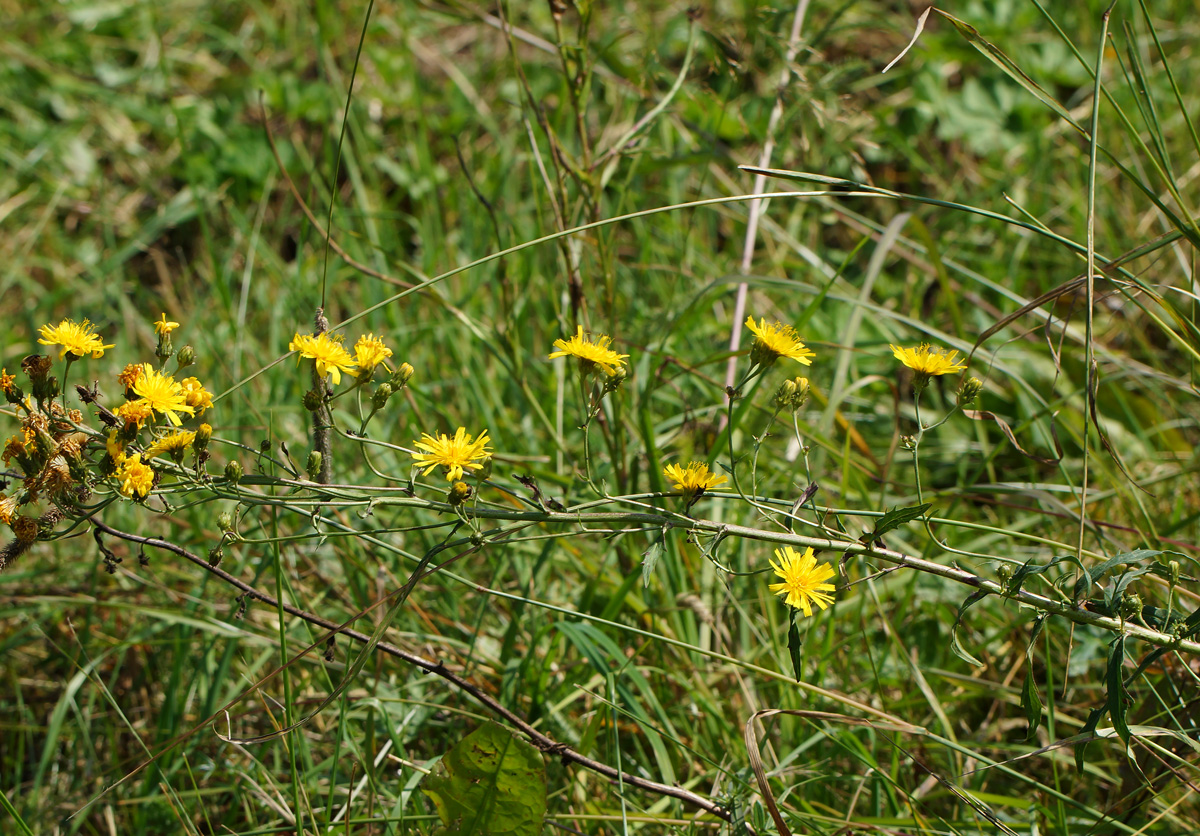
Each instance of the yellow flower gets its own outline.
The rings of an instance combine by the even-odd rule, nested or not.
[[[195,414],[201,415],[209,408],[213,406],[212,396],[195,377],[189,377],[181,381],[180,385],[187,405],[199,411]]]
[[[180,323],[167,320],[165,312],[163,312],[160,321],[154,321],[155,332],[160,335],[165,335],[169,334],[174,330],[179,327]]]
[[[115,347],[111,345],[104,345],[101,338],[94,331],[90,322],[85,319],[79,325],[69,319],[64,319],[56,326],[44,325],[39,330],[42,336],[37,342],[44,345],[62,345],[60,359],[69,352],[80,357],[89,353],[95,358],[102,357],[105,349]]]
[[[143,498],[148,495],[153,485],[154,473],[150,467],[142,463],[140,454],[135,454],[124,459],[117,471],[116,477],[120,483],[120,492],[129,498],[139,497]]]
[[[19,459],[26,454],[26,444],[24,440],[14,435],[8,439],[4,448],[2,456],[2,461],[5,466],[9,465],[10,460],[15,457]]]
[[[925,378],[963,371],[967,365],[957,363],[957,350],[947,352],[940,348],[933,348],[928,344],[921,344],[918,348],[908,349],[890,345],[896,359],[900,360],[903,364]]]
[[[419,467],[423,467],[422,475],[427,475],[438,466],[445,467],[448,481],[457,481],[463,477],[464,469],[475,471],[483,469],[484,465],[475,461],[486,459],[492,454],[485,448],[491,442],[486,429],[473,441],[471,435],[466,433],[465,428],[459,426],[453,438],[441,433],[437,438],[423,432],[421,441],[414,442],[414,446],[427,452],[416,452],[412,454]]]
[[[0,391],[7,393],[14,389],[15,381],[15,376],[8,373],[6,369],[0,369]]]
[[[9,524],[15,519],[18,505],[16,496],[4,496],[0,495],[0,523]]]
[[[124,421],[126,425],[133,424],[140,429],[146,420],[151,417],[152,411],[150,404],[144,399],[122,403],[115,411],[116,416]]]
[[[187,402],[181,385],[170,376],[161,373],[147,363],[143,365],[142,372],[133,388],[134,393],[140,396],[154,410],[163,413],[173,426],[180,426],[182,422],[176,413],[183,412],[192,415],[195,411]]]
[[[751,350],[751,360],[754,365],[769,366],[782,356],[793,359],[805,365],[810,365],[815,353],[805,347],[792,326],[783,324],[777,321],[768,325],[764,317],[756,326],[753,315],[746,319],[745,325],[754,333],[756,338]]]
[[[698,495],[726,481],[726,477],[713,474],[705,463],[691,462],[685,469],[677,464],[671,464],[664,468],[663,475],[669,480],[675,482],[675,489],[687,495]]]
[[[147,460],[164,453],[177,460],[181,457],[184,450],[193,444],[196,433],[188,431],[176,431],[158,439],[146,449],[145,456]]]
[[[315,360],[316,372],[321,376],[330,376],[334,385],[340,384],[342,371],[356,377],[354,369],[355,361],[342,345],[339,338],[335,339],[324,333],[317,335],[302,335],[297,332],[289,345],[289,350],[298,352],[301,357]]]
[[[385,360],[392,356],[392,351],[384,344],[382,340],[369,333],[359,337],[354,346],[355,354],[355,362],[361,371],[368,373]]]
[[[122,371],[118,375],[118,382],[126,389],[132,388],[137,381],[142,372],[142,364],[127,364]]]
[[[576,334],[567,340],[561,338],[554,341],[553,346],[558,350],[549,354],[549,359],[567,356],[573,356],[579,359],[582,371],[586,374],[598,367],[610,376],[614,376],[629,355],[620,354],[608,348],[612,338],[600,334],[594,343],[589,336],[584,335],[583,327],[579,326]]]
[[[118,439],[118,431],[115,429],[109,432],[106,442],[106,451],[115,466],[119,466],[125,459],[124,446]]]
[[[835,586],[825,582],[834,575],[834,569],[827,563],[817,564],[811,547],[805,549],[803,556],[789,546],[774,551],[780,562],[770,561],[772,567],[783,582],[769,585],[770,592],[783,596],[787,605],[801,609],[806,618],[812,615],[811,604],[815,604],[823,611],[833,602],[833,597],[827,593],[834,591]]]

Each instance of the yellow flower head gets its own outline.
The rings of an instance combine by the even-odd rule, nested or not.
[[[152,416],[152,410],[150,404],[144,399],[122,403],[115,411],[116,416],[127,424],[134,424],[140,429],[146,420]]]
[[[908,349],[890,345],[896,359],[900,360],[903,364],[925,378],[964,371],[967,365],[958,363],[956,349],[948,352],[940,348],[932,348],[927,342],[914,349]]]
[[[195,377],[184,378],[180,383],[184,398],[187,405],[197,410],[196,414],[201,415],[209,408],[213,406],[212,396]]]
[[[7,393],[14,390],[15,384],[15,376],[8,373],[6,369],[0,369],[0,391]]]
[[[392,356],[392,351],[384,344],[382,340],[369,333],[359,337],[354,346],[355,354],[355,362],[362,371],[368,373],[385,360]]]
[[[754,365],[769,366],[781,357],[793,359],[805,365],[811,365],[815,353],[805,347],[792,326],[781,323],[777,321],[768,325],[764,317],[757,325],[751,315],[744,324],[754,333],[756,338],[751,350],[751,360]]]
[[[133,388],[142,372],[142,364],[127,364],[122,371],[118,375],[118,382],[126,389]]]
[[[6,467],[9,464],[10,460],[15,457],[19,459],[27,453],[25,440],[17,436],[13,436],[8,439],[4,448],[2,456],[0,459]]]
[[[154,321],[155,332],[160,335],[168,335],[174,330],[179,327],[180,323],[167,320],[165,311],[159,321]]]
[[[188,431],[176,431],[158,439],[146,449],[145,456],[147,460],[164,453],[177,460],[182,457],[183,450],[193,445],[196,433]]]
[[[300,357],[314,360],[317,372],[321,376],[330,376],[334,385],[340,384],[342,371],[356,377],[354,368],[355,362],[342,344],[339,338],[331,338],[326,332],[315,336],[297,333],[289,344],[289,350],[298,352]]]
[[[585,336],[582,326],[579,326],[576,334],[569,339],[556,339],[553,344],[557,350],[549,354],[549,359],[567,356],[573,356],[579,359],[582,371],[586,374],[594,371],[597,367],[603,370],[610,377],[616,375],[619,368],[623,366],[625,360],[629,355],[620,354],[610,349],[611,338],[604,335],[597,336],[594,343],[590,336]]]
[[[115,347],[111,345],[105,345],[89,321],[85,319],[79,325],[69,319],[64,319],[56,326],[44,325],[39,329],[41,336],[38,342],[44,345],[61,345],[60,359],[65,356],[68,352],[80,357],[90,353],[93,358],[102,357],[105,349]]]
[[[0,523],[9,524],[15,519],[18,504],[16,496],[4,496],[0,495]]]
[[[109,457],[117,467],[125,460],[124,446],[118,438],[118,430],[114,429],[109,434],[106,441],[106,451]]]
[[[138,497],[143,498],[148,495],[153,485],[154,473],[150,467],[142,463],[140,453],[125,458],[117,470],[116,477],[120,484],[120,492],[124,495],[131,498]]]
[[[473,441],[471,435],[466,433],[465,428],[459,427],[452,438],[444,434],[434,437],[424,433],[421,440],[414,442],[414,446],[426,452],[417,452],[411,453],[419,468],[425,468],[421,475],[427,475],[438,466],[445,466],[447,480],[453,482],[463,478],[465,468],[476,472],[485,466],[475,460],[484,460],[489,458],[491,454],[485,447],[491,442],[486,429]]]
[[[163,413],[173,426],[180,426],[182,422],[176,413],[180,411],[193,416],[194,408],[188,404],[180,384],[171,377],[154,369],[149,363],[142,366],[142,372],[133,387],[134,393],[140,396],[153,410]]]
[[[769,585],[770,592],[784,596],[785,604],[802,610],[805,617],[811,616],[814,602],[822,611],[834,601],[831,593],[836,586],[825,582],[834,575],[834,569],[827,563],[817,564],[811,547],[806,549],[802,555],[789,546],[774,551],[780,562],[770,561],[772,567],[783,582]]]
[[[673,464],[666,466],[663,471],[664,476],[675,483],[675,489],[686,495],[693,496],[698,495],[726,481],[726,477],[720,476],[712,473],[706,464],[697,462],[688,463],[686,468]]]

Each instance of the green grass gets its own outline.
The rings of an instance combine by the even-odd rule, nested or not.
[[[915,49],[885,76],[878,72],[908,42],[914,24],[904,4],[812,4],[786,86],[780,87],[794,6],[724,2],[691,20],[686,4],[591,4],[553,16],[549,4],[511,4],[507,30],[490,6],[461,2],[302,3],[24,4],[0,1],[0,310],[7,334],[0,363],[14,373],[48,321],[89,318],[114,349],[71,366],[69,384],[97,381],[111,406],[124,364],[154,360],[153,320],[166,311],[216,401],[209,483],[166,480],[145,507],[114,501],[96,516],[110,527],[176,543],[203,559],[220,543],[221,570],[273,598],[445,667],[542,735],[628,777],[684,787],[762,833],[777,830],[753,767],[757,757],[783,823],[794,832],[1000,833],[1189,833],[1195,828],[1197,656],[1146,639],[1165,609],[1186,617],[1198,610],[1196,211],[1198,30],[1190,2],[1121,0],[1108,23],[1091,189],[1093,72],[1100,50],[1102,4],[967,3],[951,10],[978,38],[934,14]],[[487,718],[507,721],[452,682],[342,635],[326,661],[326,630],[239,591],[178,553],[103,536],[110,566],[87,525],[67,522],[0,572],[0,833],[433,833],[439,822],[419,782],[436,760]],[[369,442],[334,438],[334,489],[293,489],[309,457],[308,368],[286,355],[319,307],[348,341],[372,331],[417,373],[368,425]],[[551,828],[588,833],[738,830],[684,803],[562,760],[546,756]],[[800,682],[793,671],[787,608],[767,590],[771,552],[786,536],[866,538],[887,510],[931,503],[929,526],[910,520],[879,538],[908,565],[852,553],[833,609],[799,622]],[[794,324],[817,355],[811,368],[780,361],[732,409],[737,477],[682,514],[661,466],[698,459],[727,475],[731,462],[725,377],[738,283],[748,283],[747,314]],[[920,438],[918,472],[905,440],[919,431],[911,383],[887,347],[927,341],[961,351],[983,388],[975,421],[958,412]],[[410,483],[413,439],[458,428],[489,430],[497,455],[491,480],[467,506],[478,537],[442,506],[447,484],[435,473]],[[1050,569],[1017,577],[1025,593],[1070,600],[1079,570],[1143,548],[1142,575],[1109,574],[1086,594],[1129,615],[1123,645],[1106,623],[1076,623],[995,593],[961,610],[974,588],[961,577],[1009,585],[1023,564]],[[580,323],[629,355],[629,376],[584,434],[576,366],[545,356]],[[774,198],[760,219],[749,271],[742,269],[750,196],[778,99],[769,190],[820,194]],[[926,424],[952,412],[958,377],[935,378],[919,400]],[[803,373],[813,395],[793,421],[769,403],[779,383]],[[370,390],[333,401],[338,429],[356,432]],[[548,499],[591,519],[549,513],[516,477],[530,474]],[[423,559],[454,560],[397,595]],[[789,525],[783,517],[812,481],[820,488]],[[1100,272],[1088,293],[1089,222]],[[239,489],[221,476],[235,458],[247,473]],[[221,512],[234,515],[238,538],[221,540]],[[1080,768],[1072,744],[1096,730]],[[354,264],[324,246],[325,226]],[[1095,409],[1085,397],[1095,356]]]

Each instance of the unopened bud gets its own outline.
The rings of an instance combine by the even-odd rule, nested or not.
[[[217,518],[217,524],[219,529],[224,533],[228,533],[232,532],[234,523],[233,516],[229,511],[222,511]]]
[[[968,377],[962,384],[957,397],[957,403],[959,407],[964,407],[973,402],[982,390],[983,383],[976,377]]]
[[[386,382],[379,385],[375,390],[372,396],[372,407],[377,411],[384,407],[394,391],[393,386]]]
[[[394,390],[398,390],[406,385],[413,376],[415,372],[414,367],[407,362],[403,362],[396,369],[391,378],[391,384]]]
[[[158,340],[155,352],[156,356],[165,363],[172,355],[174,351],[171,337],[169,333],[163,333],[158,335]],[[184,364],[180,364],[181,369]]]
[[[451,486],[447,498],[447,502],[452,506],[458,507],[462,504],[471,496],[472,490],[471,486],[462,481],[455,481]]]
[[[1171,560],[1168,564],[1169,582],[1172,587],[1177,586],[1181,577],[1181,566],[1178,560]]]
[[[203,423],[197,428],[193,442],[193,447],[197,454],[202,454],[205,450],[212,436],[213,429],[209,423]]]
[[[320,451],[314,450],[309,453],[306,465],[306,471],[310,479],[314,481],[319,481],[319,476],[321,471],[323,456]]]
[[[210,566],[215,567],[220,563],[223,557],[223,551],[219,546],[211,548],[208,554],[208,562]]]
[[[324,402],[323,394],[316,389],[305,391],[302,401],[304,408],[310,412],[314,412],[321,408]]]
[[[176,357],[178,368],[181,370],[191,365],[195,362],[195,349],[190,345],[185,345],[179,351]],[[166,335],[168,339],[170,335]]]
[[[1141,614],[1143,606],[1142,600],[1138,594],[1131,594],[1123,597],[1120,604],[1120,613],[1123,618],[1128,619],[1133,618]]]
[[[607,376],[604,382],[603,391],[605,395],[615,391],[625,382],[628,372],[623,366],[616,366],[613,374]]]
[[[480,460],[481,468],[474,472],[474,476],[480,481],[485,481],[492,475],[493,465],[493,457],[488,455]]]
[[[225,472],[225,477],[230,483],[235,485],[239,483],[245,473],[243,467],[238,460],[232,460],[226,465]]]

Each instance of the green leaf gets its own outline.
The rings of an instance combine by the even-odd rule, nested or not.
[[[1110,645],[1110,652],[1106,674],[1107,700],[1107,710],[1112,720],[1114,729],[1123,742],[1128,745],[1130,733],[1126,718],[1126,694],[1123,673],[1123,664],[1125,656],[1124,647],[1125,637],[1121,634]]]
[[[792,615],[788,635],[788,649],[794,675],[797,682],[801,681],[802,677],[802,652],[803,642],[798,627],[795,615],[795,610],[792,610]]]
[[[880,518],[872,532],[861,537],[859,542],[868,543],[877,539],[886,533],[893,530],[910,521],[921,518],[932,507],[932,503],[926,503],[917,506],[894,508],[888,511]]]
[[[1075,746],[1075,759],[1077,770],[1082,773],[1084,768],[1084,763],[1087,747],[1100,719],[1106,711],[1106,707],[1103,706],[1092,710],[1080,731],[1079,737],[1083,738],[1083,741]]]
[[[437,764],[423,782],[422,789],[434,803],[443,826],[434,832],[440,836],[540,836],[547,807],[547,785],[542,755],[537,749],[502,726],[488,722],[457,743]]]
[[[1025,651],[1027,673],[1022,688],[1021,703],[1027,722],[1027,732],[1026,741],[1033,741],[1041,722],[1041,715],[1043,706],[1033,673],[1033,649],[1048,616],[1044,613],[1035,620],[1033,629]]]
[[[652,576],[657,563],[664,551],[663,538],[660,537],[653,541],[643,554],[642,573],[644,588],[648,588]]]
[[[1161,551],[1146,549],[1141,549],[1131,552],[1117,555],[1107,559],[1097,566],[1085,571],[1084,576],[1077,582],[1074,592],[1074,599],[1077,601],[1090,592],[1092,585],[1098,582],[1113,569],[1119,566],[1138,563],[1155,556],[1162,555]]]
[[[978,590],[967,598],[959,608],[956,619],[951,632],[951,648],[954,653],[969,664],[978,667],[982,667],[983,663],[970,654],[961,644],[958,637],[958,629],[966,610],[971,606],[991,593],[987,590]]]

